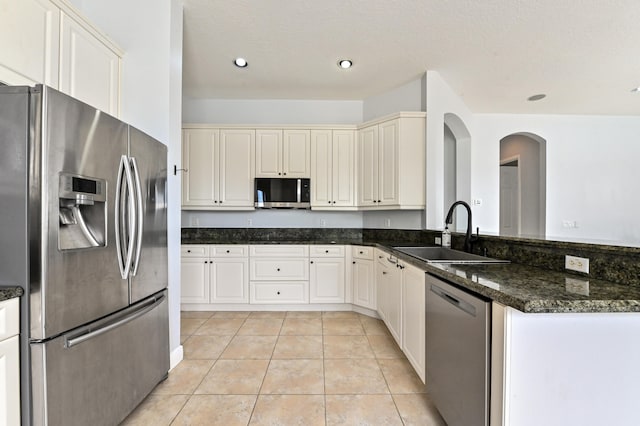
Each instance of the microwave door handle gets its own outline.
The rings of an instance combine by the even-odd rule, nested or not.
[[[297,202],[300,203],[301,201],[301,191],[302,179],[297,179]]]

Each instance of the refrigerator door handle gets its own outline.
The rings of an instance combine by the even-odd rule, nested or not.
[[[115,212],[116,242],[119,266],[122,279],[127,279],[130,275],[136,231],[136,220],[132,220],[136,207],[133,192],[134,188],[132,174],[127,155],[122,155],[121,157],[117,183],[116,188]],[[124,225],[122,222],[128,215],[129,223],[129,231],[126,251],[123,255],[122,239],[125,238]],[[125,216],[125,207],[121,198],[123,175],[126,184],[127,192],[126,201],[128,204],[127,215]]]
[[[126,163],[126,156],[121,156],[117,177],[115,193],[115,241],[119,268],[122,279],[127,279],[128,274],[125,270],[125,266],[123,253],[121,240],[122,236],[121,221],[121,213],[122,209],[121,200],[122,183],[124,174],[124,170]]]
[[[136,207],[137,225],[135,257],[131,271],[132,276],[136,275],[140,259],[142,244],[144,213],[143,206],[142,185],[139,170],[135,157],[130,158],[133,174],[135,178],[135,185],[136,189],[135,193],[137,208]]]
[[[141,306],[136,310],[117,320],[97,329],[88,329],[86,333],[74,336],[70,338],[68,337],[65,338],[65,348],[71,348],[84,342],[122,326],[146,314],[164,301],[165,296],[163,295],[149,301],[149,302]]]

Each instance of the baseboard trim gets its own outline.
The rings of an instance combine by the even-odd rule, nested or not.
[[[180,363],[183,359],[184,355],[183,347],[184,346],[180,345],[179,346],[172,351],[171,350],[170,357],[170,371]]]

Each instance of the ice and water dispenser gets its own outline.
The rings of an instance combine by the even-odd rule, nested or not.
[[[106,243],[107,226],[106,193],[106,180],[69,174],[61,173],[59,184],[59,222],[58,245],[60,250],[79,249],[93,247],[104,247]]]

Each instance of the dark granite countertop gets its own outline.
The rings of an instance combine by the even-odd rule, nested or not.
[[[7,287],[0,287],[0,302],[6,300],[22,296],[24,292],[22,288],[21,287],[13,286],[9,286]]]
[[[271,235],[267,238],[232,238],[217,238],[212,242],[206,234],[199,238],[183,239],[183,244],[329,244],[374,246],[386,250],[404,261],[463,288],[497,302],[514,308],[526,313],[563,313],[578,312],[582,313],[605,312],[640,312],[640,286],[612,282],[581,275],[561,272],[516,263],[504,264],[429,264],[393,249],[392,246],[411,245],[426,245],[412,242],[385,241],[381,239],[374,242],[352,235],[339,235],[330,231],[326,238],[318,238],[317,234],[309,239],[278,239],[276,235]]]
[[[640,287],[631,286],[588,277],[552,271],[515,263],[505,264],[430,264],[397,251],[386,245],[377,244],[377,246],[393,254],[403,261],[421,268],[427,272],[487,298],[526,313],[559,313],[630,312],[640,312]]]

